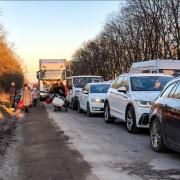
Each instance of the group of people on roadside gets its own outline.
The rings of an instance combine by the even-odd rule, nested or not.
[[[19,91],[16,87],[16,84],[13,82],[12,81],[10,88],[9,93],[10,91],[9,97],[10,95],[10,107],[15,111],[17,108],[18,110],[18,105],[19,103],[23,104],[21,105],[27,114],[29,112],[29,108],[31,105],[36,106],[37,104],[38,99],[39,95],[38,94],[38,90],[37,86],[34,85],[32,89],[27,85],[29,84],[24,84],[23,88],[20,90]]]
[[[62,81],[58,80],[57,83],[53,84],[52,89],[51,87],[50,93],[55,95],[59,95],[65,98],[66,98],[66,97],[68,94],[68,90],[66,86],[67,85],[64,85]]]

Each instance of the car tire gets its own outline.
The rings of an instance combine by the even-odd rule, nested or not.
[[[87,110],[86,115],[87,113],[87,117],[91,117],[92,115],[90,110],[90,106],[88,102],[87,104]]]
[[[105,103],[104,112],[104,119],[106,123],[113,124],[115,122],[115,118],[113,117],[111,117],[110,112],[110,110],[109,103]]]
[[[82,111],[82,109],[80,107],[80,102],[78,102],[78,113],[81,113]]]
[[[74,99],[72,98],[71,102],[71,106],[72,110],[76,110],[76,105]]]
[[[126,123],[127,131],[131,133],[137,133],[139,130],[136,125],[136,117],[134,108],[131,106],[126,110]]]
[[[58,110],[57,106],[54,106],[54,112],[57,112]]]
[[[162,129],[161,124],[158,118],[157,118],[153,119],[153,120],[150,126],[150,141],[152,149],[157,152],[163,152],[167,150],[164,144],[163,139]]]

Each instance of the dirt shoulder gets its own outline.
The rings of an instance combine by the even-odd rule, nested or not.
[[[18,159],[18,179],[31,180],[41,180],[39,179],[48,180],[85,180],[87,175],[89,175],[91,171],[88,163],[84,161],[82,156],[78,151],[70,149],[68,145],[68,137],[58,128],[54,126],[52,120],[48,119],[48,115],[44,106],[40,104],[38,107],[30,110],[30,113],[27,114],[24,120],[19,124],[21,127],[21,131],[17,133],[18,144],[19,144],[17,155]]]

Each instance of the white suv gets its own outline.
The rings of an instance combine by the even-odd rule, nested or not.
[[[115,79],[107,93],[107,98],[104,105],[104,116],[105,122],[109,123],[113,123],[116,117],[117,118],[121,119],[126,122],[127,130],[132,133],[137,132],[138,128],[149,128],[149,116],[151,103],[155,100],[163,88],[173,77],[168,75],[158,74],[144,74],[125,74],[121,75]]]

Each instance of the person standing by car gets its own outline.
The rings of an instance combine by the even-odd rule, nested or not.
[[[59,86],[59,95],[63,96],[65,99],[66,96],[65,87],[63,83],[61,82]]]
[[[11,82],[11,85],[9,93],[10,99],[10,107],[14,109],[15,105],[16,89],[15,84],[14,82]]]
[[[33,86],[32,93],[33,104],[35,108],[37,106],[38,94],[38,90],[36,86]]]
[[[21,99],[22,99],[26,114],[27,112],[28,114],[28,109],[32,101],[32,96],[31,91],[27,84],[24,84],[24,89],[23,87],[22,95]]]
[[[69,92],[68,86],[66,80],[64,83],[65,91],[65,95],[68,96]]]

